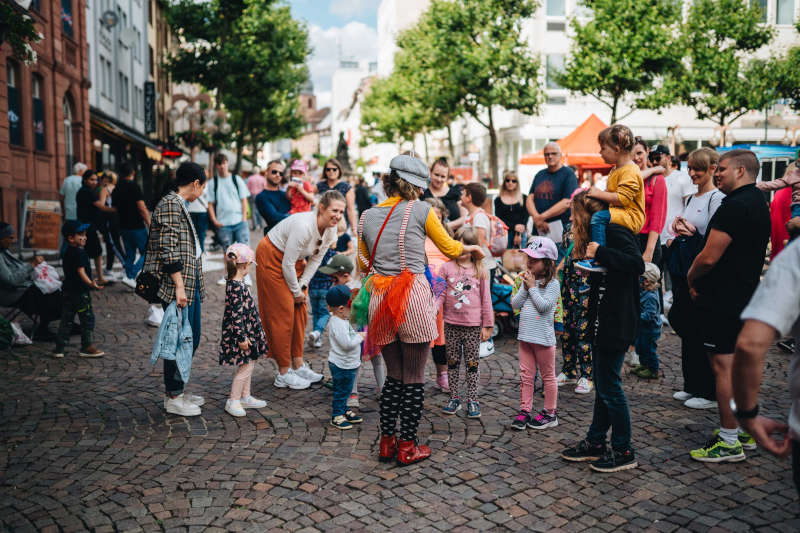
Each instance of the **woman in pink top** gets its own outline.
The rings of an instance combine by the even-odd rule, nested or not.
[[[445,343],[443,312],[441,304],[438,306],[437,323],[438,337],[433,341],[432,354],[437,373],[436,386],[443,392],[449,392],[449,381]],[[441,266],[450,260],[447,256],[443,254],[430,238],[425,239],[425,251],[429,267],[432,273],[438,272]],[[445,216],[447,210],[443,201],[435,197],[431,197],[424,200],[431,205],[434,212],[439,218],[448,233],[452,232],[446,222]]]
[[[633,161],[639,166],[644,183],[645,201],[645,222],[639,235],[640,247],[644,261],[654,263],[658,265],[661,263],[661,248],[659,244],[660,235],[663,230],[666,221],[667,207],[667,189],[663,174],[664,168],[660,166],[650,166],[649,157],[649,147],[643,138],[636,136],[632,157]]]
[[[265,223],[258,210],[255,206],[255,197],[265,189],[266,185],[266,179],[261,173],[260,167],[254,167],[252,173],[246,180],[246,185],[250,193],[248,200],[251,216],[251,230],[263,227]]]

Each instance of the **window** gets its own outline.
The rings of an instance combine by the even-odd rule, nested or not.
[[[34,74],[32,78],[32,101],[33,123],[34,149],[38,151],[45,151],[46,149],[44,104],[43,97],[44,92],[43,85],[43,80],[40,75]]]
[[[130,97],[129,78],[120,71],[118,74],[119,92],[119,104],[121,109],[128,111],[130,110]]]
[[[777,0],[776,7],[776,25],[790,25],[793,23],[794,15],[794,0]]]
[[[546,85],[547,89],[560,89],[564,88],[556,81],[556,76],[563,71],[564,63],[564,54],[548,54],[546,57]]]
[[[65,146],[66,168],[71,169],[75,161],[75,158],[73,153],[74,141],[72,125],[72,120],[74,115],[73,108],[74,108],[72,100],[68,92],[64,97],[63,102],[63,119]]]
[[[153,47],[148,45],[149,51],[149,68],[150,76],[155,78],[154,67],[155,69],[154,52]]]
[[[41,13],[41,0],[34,0],[31,3],[30,8],[33,12],[34,11],[38,13]]]
[[[70,37],[73,37],[73,26],[72,11],[71,0],[62,0],[61,3],[62,7],[61,8],[62,32]]]
[[[565,0],[547,0],[546,5],[546,16],[565,16]]]
[[[23,146],[22,118],[21,114],[19,78],[19,67],[15,62],[7,61],[7,83],[8,105],[9,135],[9,143],[15,145]]]
[[[766,24],[767,18],[767,11],[768,7],[767,4],[767,0],[750,0],[750,4],[759,7],[761,11],[761,22]]]

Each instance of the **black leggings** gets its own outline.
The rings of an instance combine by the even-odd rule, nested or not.
[[[436,345],[432,347],[432,356],[433,360],[436,365],[447,365],[446,345]]]

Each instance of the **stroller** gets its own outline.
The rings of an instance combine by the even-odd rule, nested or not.
[[[491,284],[492,305],[495,316],[494,329],[491,337],[496,338],[504,334],[515,335],[518,328],[518,318],[513,310],[511,302],[514,285],[517,275],[508,270],[498,261],[497,268],[497,273]]]

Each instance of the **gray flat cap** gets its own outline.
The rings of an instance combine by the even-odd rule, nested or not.
[[[427,189],[430,181],[428,168],[423,161],[415,157],[408,155],[398,155],[393,158],[390,163],[390,169],[395,171],[402,179],[415,186]]]

